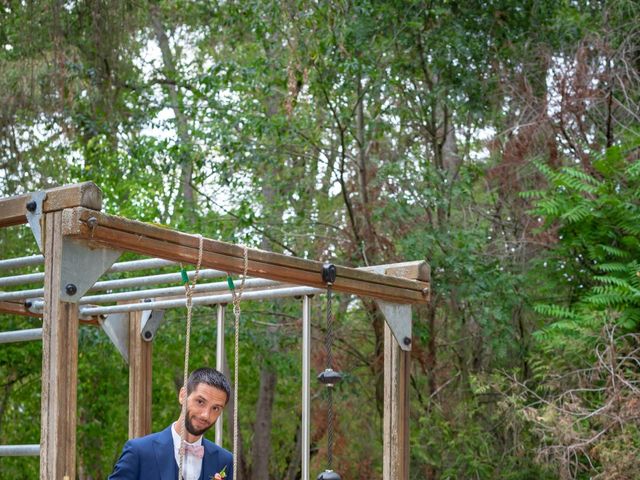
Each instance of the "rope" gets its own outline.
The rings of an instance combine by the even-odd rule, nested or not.
[[[190,349],[190,339],[192,315],[192,302],[193,292],[199,276],[203,253],[203,239],[202,235],[198,235],[199,239],[199,245],[198,258],[195,273],[190,282],[183,269],[183,279],[186,275],[185,290],[186,297],[187,319],[185,345],[184,369],[183,374],[183,387],[186,393],[188,376]],[[183,466],[185,450],[184,448],[186,435],[187,396],[186,395],[182,405],[181,416],[183,423],[180,434],[181,440],[181,446],[179,450],[179,471],[178,480],[183,479]]]
[[[234,400],[233,423],[233,468],[234,476],[237,476],[238,448],[238,401],[239,379],[239,332],[241,309],[240,302],[243,292],[248,269],[248,248],[243,245],[243,274],[239,290],[237,293],[231,277],[228,273],[228,283],[231,291],[234,316],[234,332],[235,336],[234,343]]]
[[[327,332],[325,338],[325,347],[327,355],[327,369],[332,369],[333,367],[332,345],[333,341],[333,325],[332,302],[332,285],[329,281],[327,284]],[[328,424],[327,447],[327,469],[332,471],[334,437],[334,420],[333,397],[333,386],[329,384],[328,393],[327,417]]]

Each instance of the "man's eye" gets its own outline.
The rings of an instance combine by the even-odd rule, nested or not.
[[[198,405],[203,405],[204,403],[204,401],[202,400],[197,400]]]

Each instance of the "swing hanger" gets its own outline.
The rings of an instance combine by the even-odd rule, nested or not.
[[[329,287],[335,282],[337,275],[337,270],[334,264],[328,263],[324,263],[322,269],[322,279]]]

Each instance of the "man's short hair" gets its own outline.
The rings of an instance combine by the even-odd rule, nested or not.
[[[230,385],[226,377],[216,369],[208,367],[204,367],[193,371],[188,378],[187,383],[187,396],[191,394],[197,387],[199,383],[204,383],[212,387],[216,388],[225,392],[227,400],[225,404],[228,403],[230,397],[231,391]]]

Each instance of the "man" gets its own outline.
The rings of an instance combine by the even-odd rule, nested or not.
[[[186,419],[181,414],[177,421],[161,432],[127,441],[109,480],[176,480],[179,472],[181,434],[185,426],[185,452],[183,460],[183,479],[188,480],[233,480],[233,455],[226,450],[203,438],[203,434],[213,426],[225,407],[230,397],[230,386],[223,374],[213,368],[201,368],[192,372],[187,381],[187,386],[180,389],[179,396],[180,406],[186,401]]]

